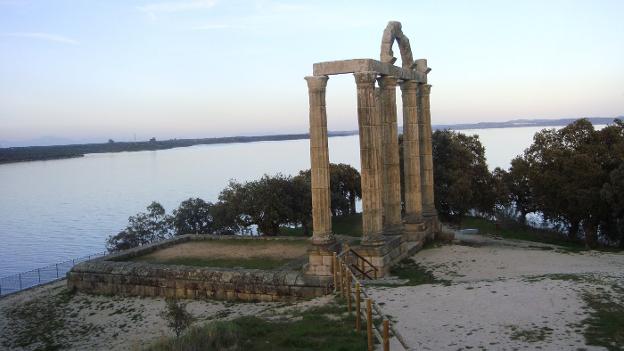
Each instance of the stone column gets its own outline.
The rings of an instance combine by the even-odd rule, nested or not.
[[[326,85],[328,80],[328,76],[310,76],[305,78],[307,82],[309,91],[309,101],[310,109],[309,113],[310,133],[311,182],[312,200],[313,233],[312,242],[315,244],[325,244],[334,241],[332,233],[330,195],[330,177],[327,127],[326,104],[325,99]]]
[[[384,244],[381,236],[383,228],[382,207],[382,171],[381,148],[381,126],[380,115],[377,110],[375,100],[375,81],[377,76],[377,72],[358,72],[354,74],[357,87],[357,104],[359,131],[361,166],[362,199],[363,211],[362,217],[363,221],[363,232],[362,245],[372,246]]]
[[[328,76],[309,76],[305,78],[308,84],[310,109],[309,113],[310,133],[311,184],[313,227],[312,245],[308,251],[309,261],[305,274],[328,278],[332,276],[332,268],[333,252],[337,251],[335,238],[332,233],[330,199],[330,173],[328,146],[327,123],[325,93]]]
[[[432,151],[432,133],[430,103],[430,95],[431,85],[425,84],[419,84],[418,94],[419,108],[418,124],[420,132],[420,152],[421,174],[423,213],[424,218],[427,225],[427,233],[432,239],[434,234],[438,231],[439,227],[434,200],[434,181]]]
[[[382,134],[383,182],[382,190],[383,196],[383,230],[384,234],[401,234],[402,230],[401,205],[400,163],[397,124],[397,117],[396,96],[397,78],[390,76],[384,76],[377,79],[379,85],[380,95],[380,101],[379,108],[381,116],[381,121],[383,129]]]
[[[423,240],[425,235],[422,214],[421,170],[420,145],[419,141],[420,133],[418,101],[418,82],[411,80],[406,80],[401,83],[403,110],[403,151],[405,195],[405,233],[409,241],[418,241]]]

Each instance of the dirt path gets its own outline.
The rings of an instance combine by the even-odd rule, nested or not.
[[[609,301],[624,301],[624,255],[593,252],[579,254],[522,244],[500,241],[493,244],[476,236],[469,246],[453,245],[421,251],[413,257],[415,261],[434,272],[434,276],[446,283],[371,289],[374,299],[382,304],[383,311],[390,315],[410,345],[419,350],[597,350],[605,350],[606,348],[587,345],[585,334],[588,319],[593,311],[589,305],[591,297],[605,298]]]

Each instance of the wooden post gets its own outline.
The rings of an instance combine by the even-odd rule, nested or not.
[[[340,259],[338,259],[338,283],[338,292],[340,297],[342,298],[343,296],[343,278],[342,265],[340,261]]]
[[[342,291],[342,297],[346,297],[347,289],[346,287],[347,283],[346,284],[347,275],[346,268],[344,262],[343,262],[341,267],[342,281],[341,279]]]
[[[334,288],[334,292],[337,292],[338,286],[338,263],[336,254],[334,251],[333,256],[333,270]]]
[[[356,282],[356,330],[358,333],[361,329],[361,300],[360,283]]]
[[[368,351],[373,351],[374,346],[373,337],[372,315],[372,301],[369,297],[369,299],[367,299],[367,331],[368,347]]]
[[[389,322],[386,318],[383,322],[383,350],[385,351],[389,351],[390,347],[389,346]]]
[[[348,271],[347,274],[347,301],[348,313],[350,314],[352,311],[351,289],[351,276]]]

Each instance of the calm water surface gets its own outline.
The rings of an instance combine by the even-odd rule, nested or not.
[[[204,145],[167,150],[87,155],[83,158],[19,163],[0,166],[0,277],[28,270],[75,257],[103,251],[106,238],[124,228],[129,216],[143,210],[153,200],[159,201],[170,213],[182,201],[190,197],[200,197],[213,202],[231,178],[241,181],[256,179],[266,173],[294,174],[309,167],[309,140],[292,141],[266,142],[238,144]],[[462,133],[479,135],[485,147],[490,168],[499,167],[507,168],[511,159],[531,144],[533,134],[542,128],[522,128],[466,130]],[[330,162],[350,164],[359,169],[359,145],[357,136],[329,138]]]

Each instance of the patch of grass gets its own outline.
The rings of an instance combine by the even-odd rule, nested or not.
[[[233,268],[238,267],[248,269],[275,269],[283,266],[291,261],[290,259],[257,258],[209,258],[187,257],[179,257],[168,259],[159,259],[148,256],[134,258],[133,261],[138,261],[152,263],[175,265],[180,265],[200,267]]]
[[[198,327],[193,328],[178,338],[172,338],[160,341],[148,348],[149,351],[198,350],[243,350],[247,351],[290,350],[316,350],[345,351],[366,349],[366,337],[364,332],[357,333],[353,329],[354,321],[353,317],[343,313],[344,308],[336,304],[329,304],[304,311],[299,313],[299,318],[292,320],[271,321],[251,316],[241,317],[228,321],[214,321]]]
[[[400,279],[405,279],[409,281],[406,285],[436,284],[439,283],[446,285],[450,285],[450,281],[435,278],[432,272],[426,269],[410,258],[407,258],[402,260],[390,269],[390,274],[396,276]]]
[[[511,340],[517,340],[532,343],[537,342],[544,341],[551,335],[553,330],[547,327],[528,329],[521,329],[516,326],[512,326],[508,327],[512,330],[510,337]]]
[[[482,218],[474,217],[466,217],[462,219],[461,228],[473,228],[478,229],[480,234],[489,235],[496,235],[508,239],[512,239],[551,244],[563,247],[567,250],[573,251],[581,251],[585,250],[585,246],[581,243],[577,241],[570,241],[561,234],[557,232],[533,228],[517,223],[511,223],[498,226],[493,222]]]
[[[601,346],[610,351],[620,351],[624,350],[624,305],[621,298],[623,294],[616,294],[612,295],[604,294],[599,295],[593,294],[584,294],[583,299],[592,310],[589,317],[581,322],[585,327],[584,336],[588,345]],[[614,296],[619,296],[619,298],[614,298]]]

